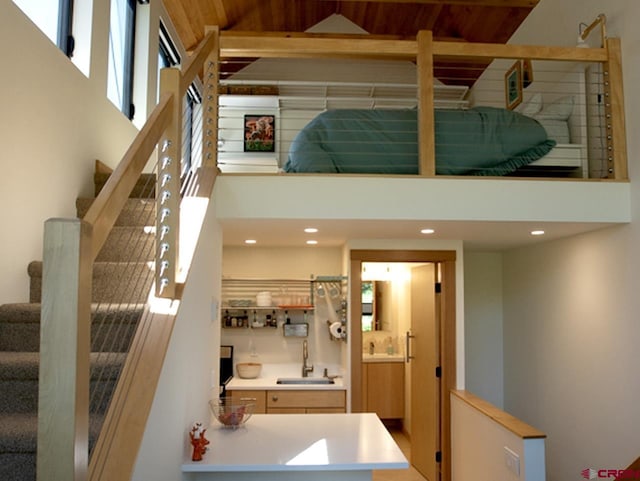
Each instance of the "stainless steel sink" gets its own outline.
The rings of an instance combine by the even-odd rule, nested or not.
[[[290,384],[311,385],[315,385],[319,384],[322,385],[331,384],[335,384],[334,380],[329,378],[305,378],[299,377],[301,378],[278,378],[276,382],[279,384]]]

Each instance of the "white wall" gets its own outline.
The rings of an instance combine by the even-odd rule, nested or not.
[[[313,276],[342,276],[342,248],[323,248],[314,246],[297,248],[285,247],[262,248],[258,246],[242,247],[226,246],[223,253],[223,277],[238,279],[309,279]],[[234,361],[249,360],[252,343],[262,363],[302,363],[302,338],[284,337],[280,329],[222,329],[221,345],[234,345]],[[341,351],[346,348],[346,343],[330,340],[326,321],[330,318],[327,303],[317,302],[315,311],[309,316],[309,351],[310,361],[315,367],[314,375],[322,375],[322,365],[341,365]],[[300,313],[291,312],[291,316],[297,316],[292,322],[301,322]]]
[[[0,283],[0,302],[25,302],[28,298],[27,263],[42,258],[43,221],[51,217],[75,217],[75,201],[77,196],[89,196],[93,194],[92,178],[95,158],[114,165],[130,143],[137,130],[107,99],[100,82],[84,76],[11,1],[0,2],[0,43],[6,47],[3,54],[3,74],[0,80],[0,138],[3,175],[0,184],[0,201],[7,207],[0,212],[2,231],[0,269],[3,273]],[[107,39],[101,38],[102,45],[106,45]],[[103,14],[94,8],[94,14]]]
[[[452,472],[452,481],[493,481],[497,480],[514,481],[545,481],[545,440],[541,438],[530,438],[524,439],[507,429],[493,418],[473,407],[453,394],[451,400]],[[517,466],[512,469],[505,463],[507,451]]]
[[[219,299],[222,265],[222,232],[210,208],[205,220],[174,328],[135,467],[132,480],[175,481],[181,479],[180,465],[191,456],[188,432],[192,424],[197,421],[207,425],[211,422],[207,401],[218,395],[219,341],[220,320],[218,315],[212,320],[212,301]]]
[[[474,252],[465,252],[464,274],[465,292],[464,306],[465,312],[465,389],[501,408],[503,407],[503,326],[502,303],[502,255],[498,253]]]
[[[505,409],[547,433],[547,455],[548,477],[550,481],[579,479],[581,469],[623,469],[640,455],[636,433],[640,418],[637,402],[640,392],[637,369],[637,347],[640,342],[640,298],[637,287],[640,283],[640,228],[635,220],[630,225],[603,230],[573,238],[509,252],[504,254],[504,399]],[[640,148],[638,136],[640,118],[633,106],[638,102],[635,88],[640,78],[639,44],[640,34],[636,24],[640,11],[640,4],[634,0],[614,0],[605,3],[597,0],[542,1],[514,38],[519,43],[527,43],[545,34],[544,43],[574,44],[578,22],[591,22],[599,12],[607,14],[607,33],[622,39],[630,175],[633,220],[638,218],[639,208],[638,159]]]

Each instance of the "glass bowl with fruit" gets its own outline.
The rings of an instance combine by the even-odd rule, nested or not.
[[[255,399],[249,399],[243,398],[239,400],[229,397],[222,397],[217,399],[213,399],[208,402],[212,413],[216,419],[223,427],[227,428],[236,429],[246,423],[253,413],[255,406]]]

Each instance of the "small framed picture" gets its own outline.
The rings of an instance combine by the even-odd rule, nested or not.
[[[275,115],[260,115],[248,114],[244,116],[244,152],[275,152]]]
[[[517,60],[505,74],[505,93],[506,107],[508,110],[512,110],[520,104],[523,98],[522,85],[522,68],[521,61]]]

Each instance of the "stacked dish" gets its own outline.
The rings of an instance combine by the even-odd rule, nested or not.
[[[262,291],[257,294],[256,299],[256,305],[259,307],[269,307],[273,305],[272,302],[272,297],[271,292],[267,291]]]

